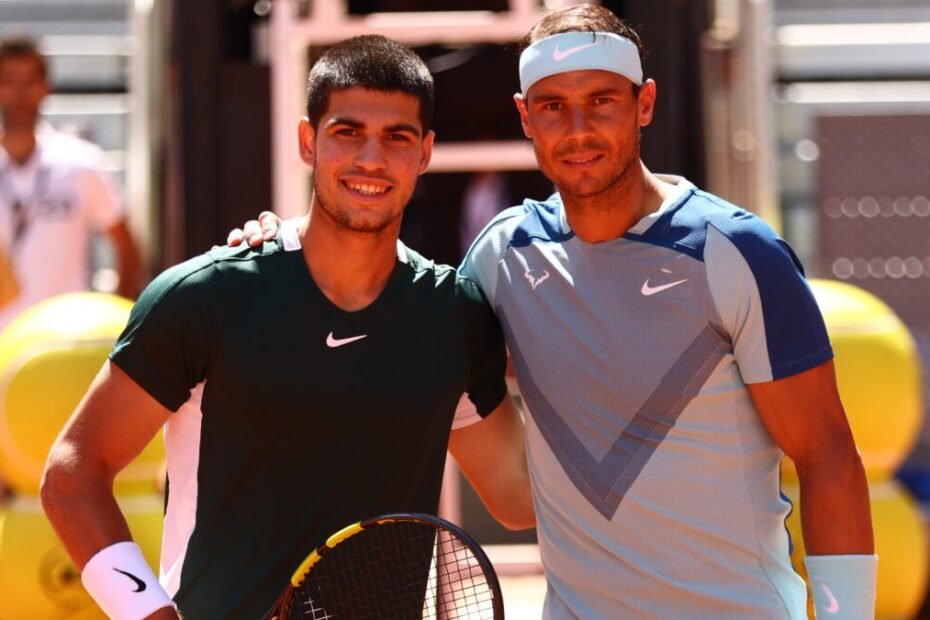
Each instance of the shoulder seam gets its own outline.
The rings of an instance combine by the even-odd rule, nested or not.
[[[217,264],[217,260],[209,254],[204,255],[209,256],[212,262],[201,266],[194,270],[187,273],[182,276],[177,278],[167,287],[162,291],[154,301],[153,306],[161,303],[164,297],[188,279],[206,269],[211,268],[215,268]]]
[[[752,212],[743,207],[730,202],[716,195],[700,189],[695,189],[694,194],[699,196],[709,202],[711,202],[720,207],[729,208],[750,213]]]
[[[439,263],[431,259],[425,257],[403,244],[403,249],[409,259],[405,264],[416,274],[427,272],[431,271],[437,275],[445,274],[452,271],[458,274],[458,270],[453,266],[443,263]],[[411,258],[411,252],[421,260],[413,261],[409,260]]]
[[[205,254],[211,257],[214,264],[221,264],[225,262],[242,262],[281,254],[284,252],[277,245],[272,242],[264,242],[267,243],[272,243],[273,250],[269,252],[265,252],[263,246],[259,252],[259,248],[250,248],[252,247],[241,248],[241,252],[245,251],[245,254],[234,254],[227,256],[222,256],[218,257],[214,255],[212,251]]]

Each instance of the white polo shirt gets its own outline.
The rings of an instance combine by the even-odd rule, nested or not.
[[[0,310],[0,329],[4,328],[16,315],[38,302],[59,294],[87,289],[89,285],[90,250],[93,233],[106,231],[123,218],[122,206],[116,198],[111,180],[98,170],[104,156],[98,147],[84,140],[49,129],[42,129],[38,134],[37,148],[24,164],[18,166],[0,146],[0,240],[14,266],[21,288],[20,298]]]

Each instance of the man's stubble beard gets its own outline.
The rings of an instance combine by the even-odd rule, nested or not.
[[[564,201],[565,197],[571,198],[577,209],[590,212],[610,211],[622,206],[618,203],[630,193],[630,184],[634,167],[639,165],[640,159],[641,134],[637,132],[636,147],[627,160],[621,164],[617,172],[613,175],[602,185],[586,191],[581,190],[575,191],[569,186],[565,186],[554,181],[558,190]],[[597,203],[595,199],[602,196],[609,196],[613,199],[608,203]]]
[[[353,220],[349,214],[344,210],[336,208],[332,208],[328,205],[335,203],[336,201],[331,201],[316,187],[315,176],[313,172],[311,175],[311,203],[315,202],[327,215],[341,227],[351,231],[361,233],[379,233],[389,227],[393,220],[390,213],[381,220],[373,222],[360,222]]]

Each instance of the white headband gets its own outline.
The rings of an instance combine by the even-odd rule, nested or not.
[[[532,85],[541,79],[560,73],[583,70],[603,70],[618,74],[628,78],[636,85],[642,85],[642,69],[638,49],[632,41],[626,38],[612,33],[569,32],[550,36],[535,43],[524,50],[520,58],[519,69],[521,89],[524,96]]]

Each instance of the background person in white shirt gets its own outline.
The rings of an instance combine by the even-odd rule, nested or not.
[[[42,102],[50,91],[45,60],[31,39],[12,36],[0,42],[0,110],[3,126],[0,136],[0,243],[19,286],[19,294],[0,308],[0,330],[25,309],[48,298],[64,293],[88,289],[90,282],[91,245],[94,234],[105,234],[113,246],[119,278],[117,294],[133,298],[138,291],[139,254],[130,234],[122,206],[115,194],[111,179],[98,170],[104,156],[97,146],[75,137],[57,132],[39,120]]]

